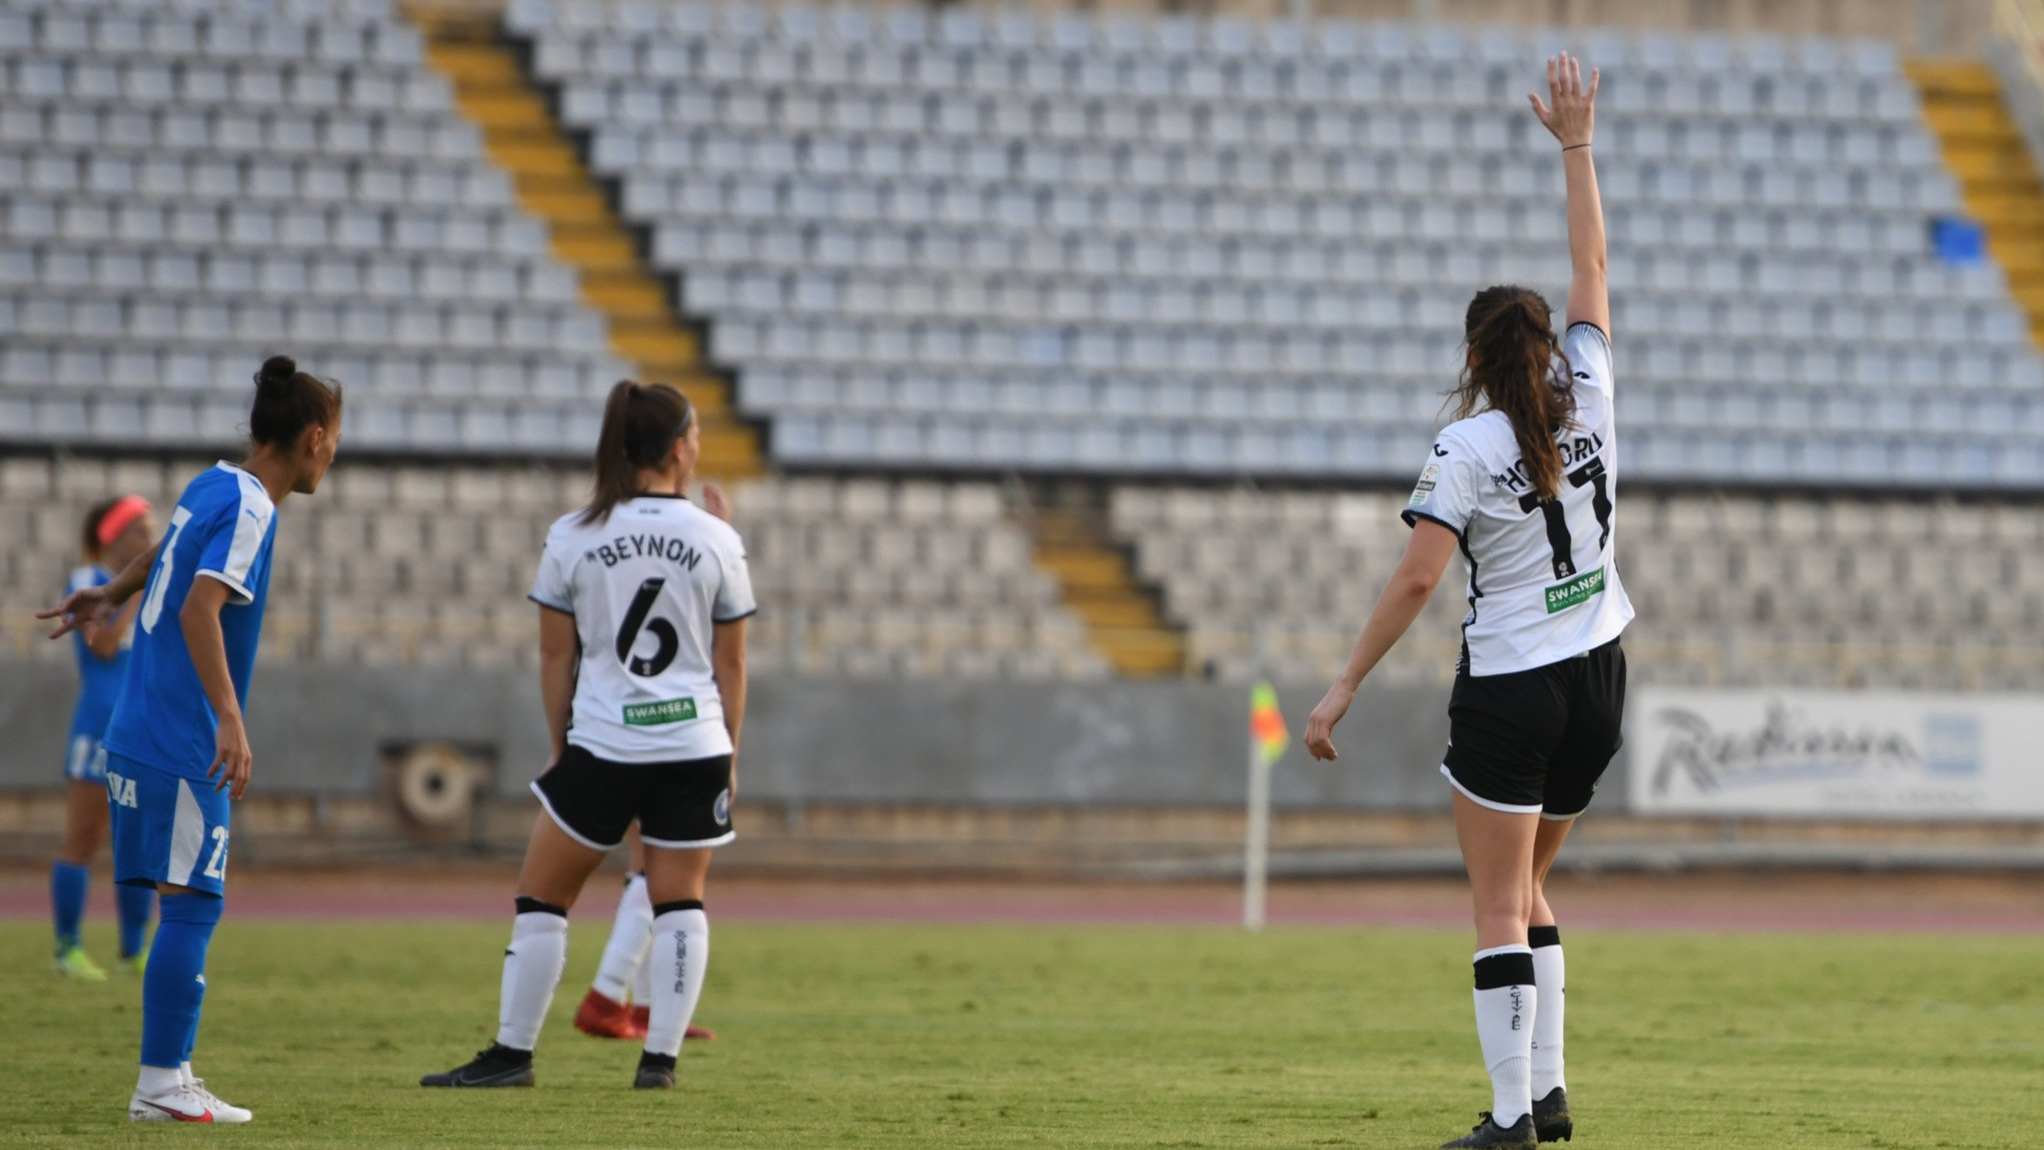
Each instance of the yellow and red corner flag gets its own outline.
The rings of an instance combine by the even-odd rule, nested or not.
[[[1273,764],[1281,757],[1289,741],[1289,734],[1279,708],[1275,690],[1268,681],[1259,681],[1252,689],[1250,704],[1250,727],[1251,741],[1265,765]]]

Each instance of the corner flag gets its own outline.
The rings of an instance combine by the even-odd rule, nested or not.
[[[1259,681],[1252,689],[1250,704],[1250,732],[1252,744],[1265,765],[1271,764],[1281,757],[1289,741],[1289,734],[1279,708],[1274,688],[1266,681]]]

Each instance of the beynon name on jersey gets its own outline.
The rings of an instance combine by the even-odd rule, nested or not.
[[[1562,460],[1562,469],[1566,470],[1578,462],[1591,458],[1601,452],[1606,442],[1602,435],[1590,434],[1557,441]],[[1528,489],[1531,483],[1524,474],[1524,459],[1515,460],[1510,470],[1490,476],[1494,483],[1516,493]]]
[[[622,535],[585,553],[587,558],[599,560],[608,568],[628,559],[642,557],[662,558],[693,571],[700,561],[701,553],[693,546],[681,539],[663,535]]]

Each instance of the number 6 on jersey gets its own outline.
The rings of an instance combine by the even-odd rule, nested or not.
[[[649,577],[642,582],[621,623],[616,639],[616,655],[633,674],[643,677],[657,676],[668,667],[678,652],[679,638],[672,624],[664,618],[648,617],[666,581],[664,577]],[[651,659],[634,656],[632,652],[641,630],[649,631],[658,639],[658,647]]]

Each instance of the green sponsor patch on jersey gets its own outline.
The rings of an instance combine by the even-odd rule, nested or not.
[[[628,705],[623,708],[623,720],[626,725],[639,726],[651,726],[696,719],[697,715],[696,701],[691,697],[649,703]]]
[[[1552,614],[1574,607],[1601,593],[1605,588],[1605,569],[1600,567],[1590,572],[1581,574],[1573,578],[1545,589],[1545,598],[1547,613]]]

